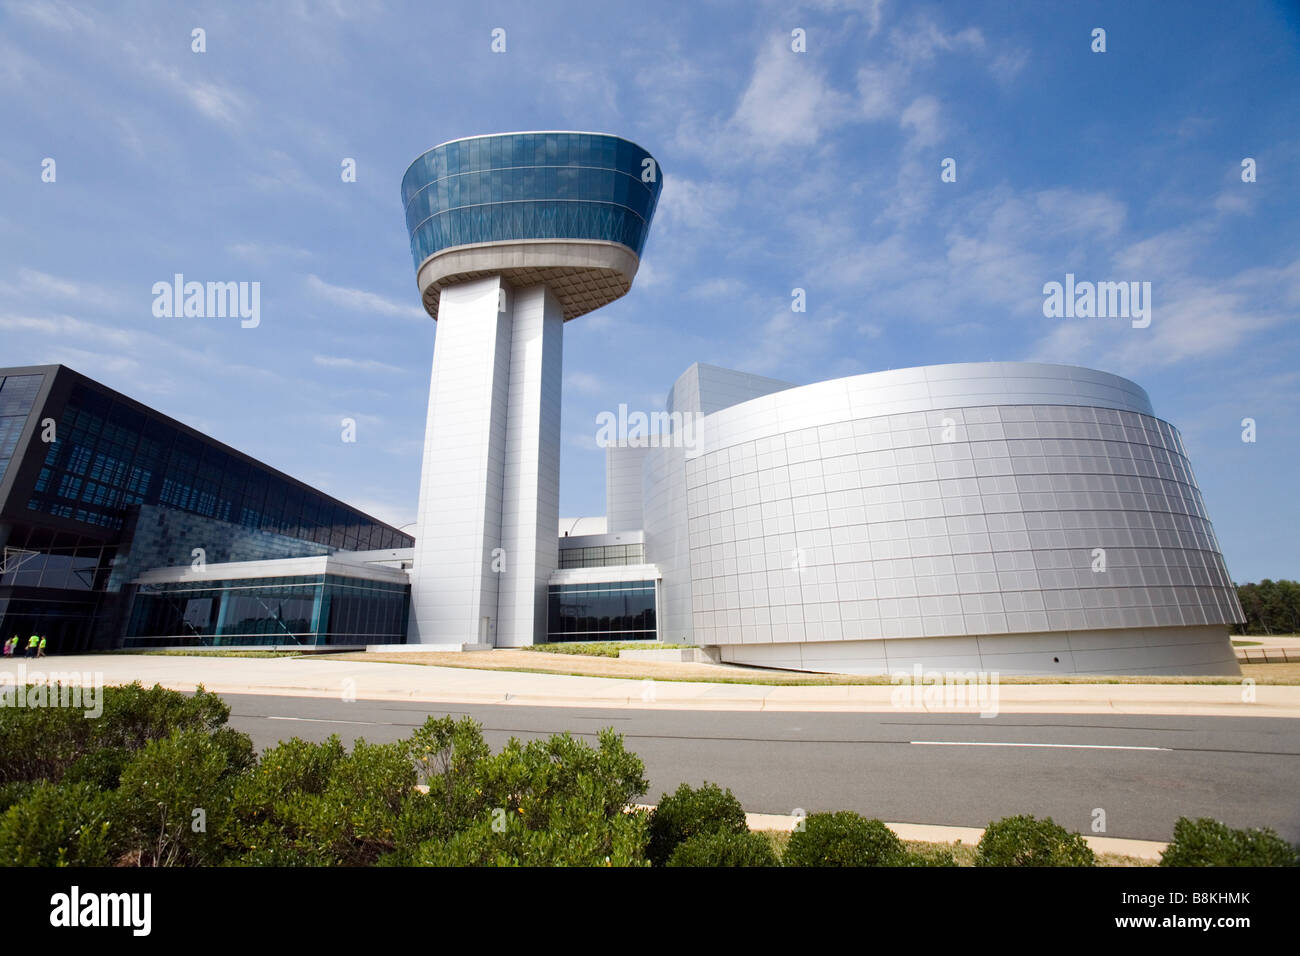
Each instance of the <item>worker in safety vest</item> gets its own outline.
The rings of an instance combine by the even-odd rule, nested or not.
[[[38,635],[32,634],[27,645],[26,654],[27,657],[35,657],[39,646],[40,639]]]
[[[37,654],[38,658],[45,656],[46,646],[46,637],[42,636],[39,642]]]

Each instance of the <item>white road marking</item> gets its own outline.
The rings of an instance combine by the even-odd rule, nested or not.
[[[1138,751],[1172,751],[1172,748],[1149,746],[1103,745],[1047,743],[1006,742],[941,741],[924,741],[912,740],[911,745],[1011,747],[1123,750]]]
[[[369,725],[373,726],[388,725],[383,722],[379,722],[314,718],[308,718],[289,716],[266,716],[265,719],[272,720],[298,721],[305,722],[320,722],[344,724]]]

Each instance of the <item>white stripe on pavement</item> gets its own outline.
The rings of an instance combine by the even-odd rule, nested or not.
[[[320,722],[344,724],[365,725],[374,726],[389,725],[384,722],[361,721],[317,718],[307,718],[291,716],[274,716],[268,715],[263,719],[274,720],[312,722]]]
[[[915,740],[909,742],[914,745],[955,746],[1016,747],[1047,748],[1124,750],[1141,751],[1172,751],[1173,748],[1150,746],[1102,745],[1047,743],[1003,742],[945,741],[921,741]]]

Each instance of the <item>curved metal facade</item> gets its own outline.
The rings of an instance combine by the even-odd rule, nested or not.
[[[453,141],[431,149],[415,160],[403,176],[402,193],[413,259],[417,269],[427,258],[452,247],[526,239],[561,239],[607,241],[624,245],[640,257],[662,186],[661,171],[653,165],[654,179],[643,181],[646,159],[654,162],[647,150],[619,137],[596,133],[531,132],[491,135]]]
[[[706,415],[697,447],[678,454],[684,473],[689,571],[677,555],[655,553],[654,542],[673,539],[663,515],[646,514],[647,559],[665,562],[665,590],[691,589],[665,600],[666,609],[685,606],[695,643],[721,646],[725,660],[826,670],[891,671],[918,663],[1020,672],[1238,672],[1227,636],[1227,626],[1241,619],[1239,605],[1178,430],[1154,415],[1144,390],[1124,379],[1087,369],[1022,363],[934,366],[858,376],[778,392]],[[667,498],[674,469],[659,467],[648,469],[647,510]],[[664,632],[675,639],[688,620],[680,613]]]

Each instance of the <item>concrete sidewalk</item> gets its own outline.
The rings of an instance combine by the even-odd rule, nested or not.
[[[1258,642],[1258,646],[1234,647],[1235,655],[1240,663],[1300,663],[1300,637],[1284,636],[1255,636],[1239,637],[1233,639]]]
[[[0,672],[33,682],[55,678],[71,684],[99,680],[110,685],[135,681],[188,691],[202,684],[209,692],[453,703],[502,703],[536,706],[711,710],[974,713],[982,708],[921,701],[895,703],[902,688],[882,685],[783,686],[588,677],[343,660],[320,657],[280,658],[228,658],[130,655],[89,655],[2,661]],[[998,685],[995,710],[999,713],[1093,713],[1276,717],[1300,717],[1300,686],[1253,686],[1254,702],[1246,702],[1242,685],[1104,684]]]

